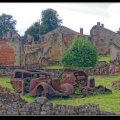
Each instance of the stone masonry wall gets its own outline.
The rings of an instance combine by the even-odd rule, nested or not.
[[[39,63],[42,53],[40,46],[42,45],[39,44],[34,44],[30,45],[24,45],[24,49],[23,47],[24,51],[24,64],[22,65],[36,65],[37,63],[38,67],[40,63]]]
[[[114,39],[111,40],[110,49],[110,59],[113,60],[117,59],[117,53],[120,52],[120,35],[117,34],[114,38]]]
[[[34,44],[30,45],[24,45],[24,49],[25,53],[27,53],[37,50],[35,49],[39,49],[41,45],[39,44]]]
[[[62,104],[55,104],[57,105],[53,106],[52,102],[45,97],[36,97],[34,101],[35,102],[29,103],[25,101],[25,100],[21,98],[19,94],[11,93],[7,88],[0,86],[0,115],[33,115],[117,115],[116,113],[112,112],[104,111],[99,109],[99,105],[97,104],[93,104],[87,103],[84,105],[79,105],[75,106]]]
[[[113,43],[113,45],[111,45],[110,54],[110,60],[115,60],[117,57],[117,53],[120,52],[120,48],[116,47]]]
[[[92,41],[95,45],[96,44],[98,52],[98,53],[103,54],[107,54],[105,53],[109,52],[110,48],[110,44],[111,40],[115,42],[115,44],[119,44],[117,43],[120,39],[120,35],[119,35],[114,32],[110,30],[100,26],[101,27],[96,26],[96,27],[92,29],[91,34]]]
[[[83,69],[79,69],[84,71],[89,75],[113,75],[119,72],[120,70],[120,61],[114,61],[112,70],[110,70],[110,63],[106,63],[106,61],[100,61],[102,62],[98,62],[97,66],[94,68],[90,67],[92,68]],[[58,77],[63,71],[63,69],[43,69],[39,66],[33,66],[29,67],[31,66],[27,66],[19,67],[19,65],[17,69],[28,69],[26,68],[33,69],[39,69],[44,70],[48,72],[54,77]],[[4,65],[1,69],[0,67],[0,76],[10,76],[14,69],[15,71],[16,67],[6,67],[8,66],[4,67]]]

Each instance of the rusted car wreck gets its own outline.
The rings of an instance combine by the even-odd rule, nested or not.
[[[75,90],[77,90],[77,89],[81,91],[81,95],[82,97],[88,95],[88,93],[98,90],[98,91],[103,92],[107,91],[111,92],[112,91],[102,86],[95,87],[95,82],[94,77],[88,77],[88,75],[83,71],[73,70],[65,69],[61,75],[57,78],[53,78],[50,73],[40,70],[29,70],[31,69],[25,70],[21,69],[17,69],[15,70],[14,70],[11,76],[11,77],[10,81],[12,85],[15,90],[16,91],[23,94],[23,95],[28,94],[26,95],[37,96],[44,96],[48,98],[50,98],[54,96],[68,96],[73,95],[75,94]]]

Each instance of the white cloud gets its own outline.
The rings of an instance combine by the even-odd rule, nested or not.
[[[107,11],[110,16],[110,18],[106,21],[107,23],[108,28],[114,31],[118,30],[118,29],[120,26],[120,3],[115,3],[111,5],[110,5],[107,10]]]

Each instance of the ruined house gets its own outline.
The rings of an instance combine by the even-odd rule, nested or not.
[[[97,22],[97,25],[94,25],[90,31],[91,40],[93,44],[97,46],[97,50],[99,54],[103,55],[110,52],[110,42],[111,40],[115,41],[119,39],[120,39],[120,36],[114,32],[104,27],[104,24],[101,24],[100,26],[100,22]]]
[[[50,32],[46,34],[41,36],[40,41],[40,43],[35,44],[32,37],[31,36],[31,40],[29,36],[25,45],[24,44],[25,58],[25,65],[40,65],[44,66],[49,65],[50,62],[53,61],[59,61],[62,54],[66,49],[68,49],[72,42],[72,38],[73,39],[75,35],[83,36],[87,38],[91,38],[90,37],[89,35],[84,35],[83,32],[83,28],[80,28],[80,33],[78,32],[76,32],[64,26],[59,26],[59,27]],[[29,44],[30,43],[32,44]]]
[[[34,41],[34,37],[28,34],[27,35],[27,39],[25,44],[27,45],[31,45],[35,44]]]
[[[2,39],[0,41],[0,65],[7,66],[18,66],[23,65],[23,61],[24,62],[22,58],[24,57],[23,45],[21,41],[20,36],[15,30],[12,30],[3,35]]]
[[[29,65],[27,66],[34,65],[32,66],[39,65],[42,63],[40,62],[42,53],[41,46],[40,44],[35,44],[34,39],[32,36],[28,35],[27,38],[26,43],[24,45],[24,65]]]
[[[110,60],[117,60],[115,59],[120,60],[120,35],[118,34],[116,34],[113,38],[112,40],[111,38],[110,45]]]
[[[71,43],[72,43],[72,39],[73,39],[75,35],[83,36],[87,38],[90,36],[88,35],[84,35],[83,32],[83,28],[80,28],[80,33],[78,32],[76,32],[64,26],[59,26],[59,27],[52,31],[42,36],[41,37],[41,48],[44,54],[43,53],[43,57],[46,57],[46,59],[48,58],[53,60],[55,61],[59,61],[63,52],[70,47]]]
[[[16,66],[22,66],[26,65],[31,66],[31,65],[44,66],[49,65],[51,61],[59,62],[60,59],[63,52],[69,48],[75,35],[80,36],[82,36],[89,39],[91,42],[97,46],[97,50],[99,54],[105,54],[109,52],[110,50],[111,56],[111,60],[113,60],[120,56],[120,45],[119,41],[120,39],[120,35],[119,35],[112,31],[105,28],[103,23],[100,26],[100,22],[97,22],[97,25],[93,26],[91,30],[90,31],[90,35],[87,35],[83,34],[83,28],[80,28],[80,32],[76,32],[64,26],[60,26],[48,33],[40,37],[40,43],[36,43],[35,44],[34,39],[32,36],[28,35],[26,43],[24,45],[21,39],[19,34],[15,31],[10,31],[3,35],[2,39],[0,41],[0,63],[1,65]]]

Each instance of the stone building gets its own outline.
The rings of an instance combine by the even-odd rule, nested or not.
[[[46,34],[41,36],[40,41],[40,43],[35,44],[32,37],[28,37],[28,38],[32,38],[32,43],[30,39],[27,39],[27,41],[25,45],[24,44],[25,60],[25,65],[43,65],[41,66],[49,65],[50,61],[59,61],[62,54],[71,44],[72,40],[75,35],[83,36],[87,38],[91,38],[90,37],[89,35],[84,35],[83,32],[83,28],[80,28],[80,33],[78,32],[76,32],[64,26],[59,26],[59,27],[50,32]],[[32,44],[29,44],[30,43]]]
[[[94,25],[90,31],[90,35],[87,35],[83,34],[83,28],[80,28],[80,32],[76,32],[64,26],[60,26],[48,33],[40,37],[40,43],[35,43],[34,39],[32,36],[28,35],[27,40],[25,44],[23,44],[19,34],[15,31],[10,31],[3,35],[2,39],[0,41],[0,63],[1,65],[22,66],[27,65],[29,66],[34,65],[43,66],[50,65],[48,64],[52,61],[59,61],[63,52],[69,48],[75,35],[80,36],[82,36],[89,39],[91,42],[97,46],[97,50],[99,54],[105,54],[109,52],[111,53],[111,60],[113,60],[120,56],[120,42],[119,44],[120,35],[119,35],[114,32],[110,30],[105,28],[103,23],[100,26],[100,22],[97,22],[97,25]]]
[[[83,32],[83,28],[80,28],[80,33],[78,32],[76,32],[64,26],[59,26],[59,27],[52,31],[42,36],[41,37],[41,48],[44,54],[43,53],[43,57],[49,58],[56,61],[60,60],[60,58],[62,54],[65,50],[69,48],[75,35],[83,36],[87,38],[91,37],[88,35],[84,35]]]
[[[24,62],[22,58],[24,57],[23,45],[21,41],[20,36],[16,31],[12,30],[3,35],[2,39],[0,41],[0,65],[9,66],[19,66],[24,64]]]
[[[115,41],[118,39],[120,39],[120,35],[119,35],[112,31],[104,27],[104,24],[101,24],[100,26],[100,22],[97,22],[97,25],[94,25],[90,31],[90,34],[92,43],[96,45],[97,47],[97,49],[98,53],[103,55],[109,52],[110,52],[110,41],[115,39]]]
[[[115,59],[120,60],[120,35],[118,34],[116,34],[113,38],[112,40],[111,38],[110,47],[110,60],[117,60]]]
[[[34,43],[34,37],[28,34],[27,35],[27,40],[25,44],[28,45],[33,45]]]

